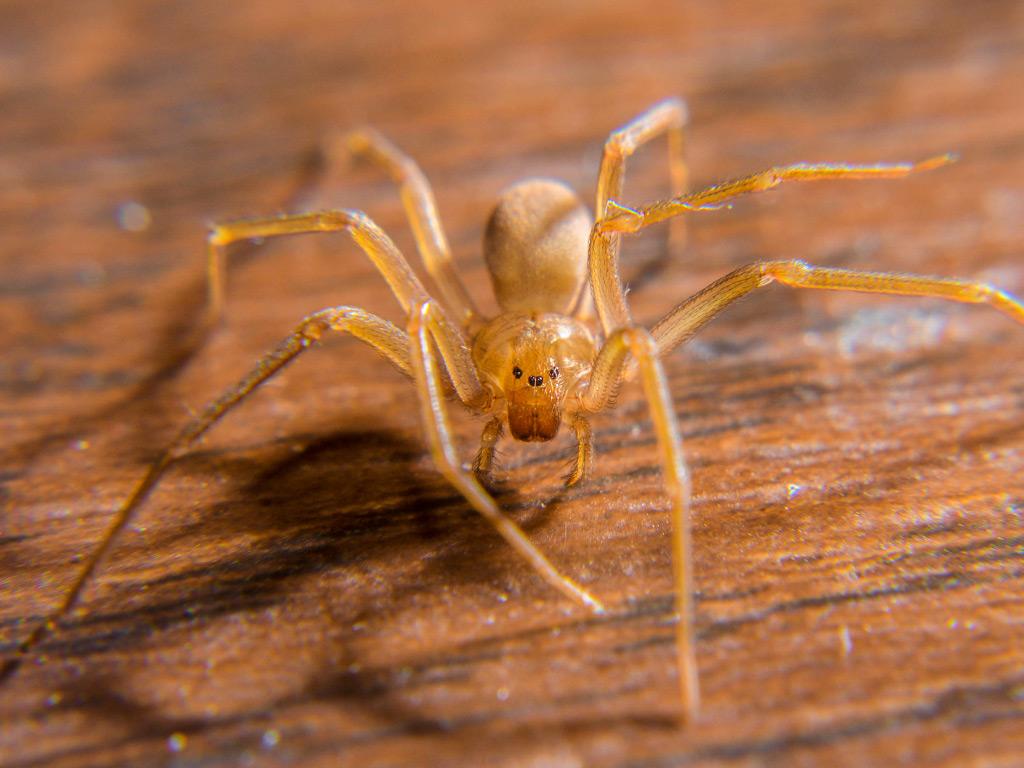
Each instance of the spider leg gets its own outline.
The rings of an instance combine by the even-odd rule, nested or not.
[[[590,608],[598,614],[604,611],[603,605],[571,579],[561,574],[548,559],[529,539],[516,523],[502,513],[495,500],[473,475],[463,470],[454,445],[441,386],[441,381],[432,346],[435,335],[433,331],[437,309],[432,301],[426,300],[412,311],[409,322],[409,332],[416,386],[419,396],[421,415],[433,459],[441,473],[519,554],[523,556],[546,581],[569,598]]]
[[[388,283],[403,309],[407,311],[413,302],[427,295],[425,289],[395,245],[379,227],[361,211],[338,209],[305,213],[243,219],[213,223],[207,239],[208,310],[212,319],[217,320],[223,314],[227,247],[236,242],[293,235],[346,231],[368,255]]]
[[[770,190],[785,181],[808,181],[830,179],[889,179],[900,178],[915,172],[933,169],[952,162],[954,157],[946,154],[917,163],[905,163],[862,165],[832,164],[800,164],[773,168],[753,175],[633,209],[609,201],[604,217],[595,224],[590,243],[590,273],[597,309],[605,333],[610,334],[614,329],[631,325],[632,321],[619,273],[617,239],[617,233],[631,233],[653,224],[689,211],[712,210],[734,198],[749,193]]]
[[[901,178],[915,172],[930,170],[954,162],[954,156],[945,154],[916,163],[901,163],[862,165],[836,164],[798,164],[776,167],[742,178],[711,186],[701,190],[633,209],[612,203],[599,227],[603,231],[634,232],[641,228],[687,211],[716,208],[734,198],[745,194],[770,190],[786,181],[808,181],[832,179],[892,179]]]
[[[349,210],[329,210],[318,212],[232,221],[214,225],[209,236],[209,303],[211,315],[218,318],[223,308],[225,248],[232,243],[246,240],[300,234],[346,231],[368,256],[387,282],[405,312],[428,298],[426,290],[394,243],[371,219],[361,212]],[[437,342],[460,399],[471,408],[489,399],[478,378],[468,350],[469,342],[464,333],[443,311],[439,311]]]
[[[699,698],[693,636],[692,567],[690,557],[688,480],[670,397],[658,358],[691,338],[697,331],[729,305],[751,291],[775,281],[794,287],[932,297],[967,303],[987,303],[1024,325],[1024,303],[1007,293],[986,284],[956,279],[814,267],[798,260],[755,263],[732,271],[680,304],[648,332],[633,327],[612,332],[595,361],[588,386],[580,400],[582,410],[594,413],[613,404],[628,364],[625,353],[630,352],[638,362],[659,445],[675,520],[673,544],[678,614],[677,643],[684,709],[690,717],[696,713]]]
[[[319,311],[305,318],[290,335],[273,350],[260,358],[247,375],[206,406],[200,414],[187,423],[150,466],[145,475],[115,515],[100,543],[89,556],[59,605],[20,643],[14,656],[6,660],[0,670],[0,682],[9,678],[20,664],[45,637],[56,630],[61,619],[73,611],[115,542],[132,521],[145,499],[171,464],[217,422],[265,381],[279,371],[328,331],[346,332],[372,346],[406,375],[413,376],[408,335],[389,322],[360,309],[341,306]]]
[[[592,431],[588,420],[583,413],[575,413],[572,418],[571,423],[577,442],[577,449],[570,472],[565,478],[566,487],[575,485],[588,477],[593,455],[593,442]],[[473,463],[473,473],[481,483],[487,483],[493,470],[496,446],[504,431],[504,422],[502,416],[495,416],[485,425],[481,438],[480,448]]]
[[[680,195],[686,191],[688,170],[685,160],[685,128],[689,117],[685,102],[677,98],[670,98],[656,104],[620,128],[611,133],[606,141],[598,177],[595,210],[595,221],[606,217],[609,201],[622,201],[626,161],[640,146],[664,134],[668,141],[671,194]],[[680,249],[685,243],[686,231],[684,218],[673,220],[670,234],[673,250]],[[575,314],[583,319],[593,314],[589,293],[585,293]],[[620,240],[616,237],[611,239],[609,247],[617,254]]]
[[[693,579],[690,521],[690,481],[667,381],[658,357],[659,349],[653,335],[643,328],[631,327],[618,330],[610,336],[597,355],[589,385],[580,400],[583,411],[594,412],[610,407],[614,402],[630,354],[637,362],[661,456],[664,480],[671,504],[673,522],[672,545],[677,620],[676,645],[680,689],[685,720],[695,719],[699,706],[699,686],[695,653]]]
[[[593,454],[593,440],[592,431],[588,419],[581,413],[576,413],[572,420],[572,426],[577,442],[577,451],[572,470],[565,480],[566,486],[572,486],[584,480],[589,475]]]
[[[464,328],[479,319],[479,313],[453,266],[451,255],[429,183],[415,162],[381,135],[368,128],[349,133],[326,143],[327,167],[338,165],[338,155],[364,156],[385,169],[400,187],[400,194],[420,253],[428,272],[437,284],[445,301]],[[214,223],[208,241],[208,317],[216,323],[223,314],[226,246],[236,241],[304,232],[337,230],[314,226],[309,229],[292,228],[288,225],[275,226],[281,219],[302,219],[301,215],[240,222]],[[253,227],[259,224],[265,225],[258,233]],[[236,231],[236,224],[248,225]],[[308,214],[309,218],[325,214]]]
[[[988,304],[1024,325],[1024,303],[1005,292],[987,284],[950,278],[863,271],[811,266],[800,260],[787,260],[756,263],[739,268],[712,283],[673,309],[651,329],[651,333],[657,344],[659,356],[664,355],[689,339],[702,327],[730,304],[753,290],[775,281],[794,287],[941,298],[958,302]]]
[[[401,199],[411,226],[421,257],[428,272],[438,286],[442,298],[457,320],[464,328],[479,322],[480,314],[453,265],[451,251],[445,235],[430,184],[416,162],[379,133],[369,128],[363,128],[340,137],[331,148],[335,152],[342,151],[367,159],[384,169],[399,187]]]
[[[496,416],[487,422],[482,433],[480,447],[473,464],[473,472],[481,482],[487,482],[493,470],[496,446],[502,435],[504,428],[502,416]]]
[[[679,195],[685,192],[688,174],[684,156],[684,131],[688,118],[688,112],[684,101],[671,97],[656,104],[620,128],[611,133],[606,141],[598,178],[595,211],[596,219],[604,218],[608,200],[621,200],[622,196],[626,161],[640,146],[663,134],[667,136],[669,144],[669,169],[673,194]]]

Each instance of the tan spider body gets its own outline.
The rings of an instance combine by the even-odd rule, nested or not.
[[[560,182],[531,178],[505,191],[492,213],[486,230],[484,254],[502,314],[486,323],[472,340],[472,357],[491,394],[504,400],[510,435],[522,441],[546,441],[556,436],[564,413],[583,420],[573,396],[581,384],[586,384],[598,346],[586,324],[571,314],[583,301],[587,277],[587,246],[593,223],[589,213],[572,190]],[[478,471],[487,472],[492,459],[486,444],[477,462]],[[579,465],[571,476],[574,483],[583,477],[587,467]],[[501,423],[499,413],[491,429],[500,431]]]
[[[682,150],[686,110],[681,100],[667,100],[654,106],[609,137],[599,172],[594,220],[570,188],[559,182],[534,178],[507,189],[488,222],[484,253],[502,313],[492,320],[482,317],[455,271],[430,187],[414,162],[377,134],[365,130],[347,136],[342,150],[368,158],[388,172],[398,184],[421,257],[441,296],[432,299],[393,242],[365,214],[344,209],[223,223],[213,227],[209,239],[209,304],[212,318],[219,318],[223,304],[225,247],[234,242],[300,233],[347,231],[383,275],[408,318],[405,330],[360,309],[340,305],[313,313],[245,376],[185,425],[116,514],[104,539],[88,558],[60,605],[27,636],[0,676],[9,677],[25,657],[69,615],[114,543],[167,467],[236,404],[330,330],[346,332],[369,344],[415,382],[422,422],[436,467],[551,586],[598,613],[605,610],[600,602],[554,566],[499,507],[482,482],[493,468],[494,450],[506,424],[513,438],[526,441],[550,441],[565,421],[573,428],[579,446],[569,485],[585,478],[593,451],[588,416],[611,407],[624,376],[635,369],[647,398],[672,512],[678,665],[684,717],[695,717],[699,701],[693,631],[693,589],[689,537],[689,482],[677,426],[660,358],[684,342],[727,306],[751,291],[774,281],[795,287],[928,296],[991,305],[1024,324],[1024,304],[992,286],[962,280],[813,267],[796,260],[754,263],[734,270],[676,306],[649,330],[633,323],[618,270],[620,236],[686,212],[717,208],[740,195],[769,189],[784,181],[838,178],[895,178],[950,162],[946,155],[915,164],[783,166],[687,194]],[[659,134],[668,137],[673,197],[632,210],[620,204],[626,157]],[[446,386],[471,411],[488,417],[472,474],[462,467],[447,422]],[[600,322],[596,331],[589,327],[594,310]]]
[[[487,386],[507,404],[506,413],[511,435],[516,439],[529,442],[550,440],[557,434],[563,414],[574,415],[579,411],[573,398],[579,385],[586,383],[597,347],[591,333],[583,323],[572,318],[554,314],[533,315],[503,314],[486,325],[476,336],[473,343],[473,358]]]

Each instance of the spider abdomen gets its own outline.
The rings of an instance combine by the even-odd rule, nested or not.
[[[581,296],[587,277],[587,253],[589,237],[593,222],[589,212],[572,189],[562,182],[550,179],[528,179],[512,186],[503,193],[490,216],[485,233],[484,254],[501,311],[527,315],[544,313],[571,314]]]

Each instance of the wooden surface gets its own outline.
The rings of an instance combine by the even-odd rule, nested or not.
[[[568,440],[506,449],[502,502],[561,567],[615,607],[598,620],[545,586],[438,475],[424,451],[409,383],[351,339],[324,343],[237,411],[169,472],[66,625],[0,691],[0,761],[4,766],[331,765],[669,766],[682,765],[1016,765],[1024,759],[1024,330],[988,308],[772,288],[743,302],[667,362],[693,476],[702,719],[686,731],[676,727],[667,513],[647,414],[638,387],[627,389],[616,413],[595,420],[598,460],[593,481],[567,493],[558,482],[573,448]],[[0,645],[7,654],[54,605],[147,465],[180,425],[311,310],[343,302],[401,319],[380,278],[344,237],[283,241],[233,261],[226,326],[196,352],[190,348],[203,298],[202,241],[210,219],[277,211],[287,203],[325,134],[371,122],[418,158],[434,184],[461,272],[491,305],[478,247],[487,210],[502,187],[526,175],[558,175],[590,198],[606,133],[661,97],[685,95],[693,111],[689,154],[696,183],[708,183],[783,162],[904,160],[955,150],[958,165],[905,181],[796,186],[693,218],[688,251],[669,256],[663,227],[624,245],[636,317],[647,323],[726,270],[756,258],[802,257],[815,263],[978,277],[1024,294],[1024,10],[1019,2],[532,3],[501,4],[384,2],[78,2],[5,3],[0,41],[0,225],[3,432]],[[393,187],[370,168],[342,169],[311,204],[362,207],[414,253]],[[665,191],[664,147],[656,145],[630,166],[627,203]],[[460,416],[455,425],[468,459],[483,424]]]

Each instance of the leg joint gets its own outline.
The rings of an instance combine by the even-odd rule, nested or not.
[[[338,231],[344,229],[377,229],[375,223],[363,212],[354,210],[337,209],[318,212],[315,220],[318,229],[324,231]]]
[[[616,336],[621,338],[623,343],[635,357],[647,356],[652,357],[657,356],[657,343],[650,332],[642,326],[629,326],[620,329],[614,333],[612,339]]]
[[[760,263],[759,268],[761,275],[761,286],[776,280],[786,282],[805,277],[816,269],[803,260],[795,259],[793,260],[769,261]]]
[[[420,332],[421,328],[429,326],[431,317],[436,311],[435,303],[433,299],[429,298],[424,298],[413,302],[409,310],[409,316],[408,331],[410,336],[414,336]]]

